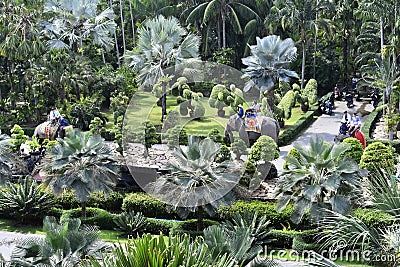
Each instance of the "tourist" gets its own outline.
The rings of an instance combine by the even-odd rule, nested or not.
[[[252,107],[251,107],[256,113],[260,112],[260,103],[259,105],[255,99],[252,104]]]
[[[342,135],[348,136],[348,133],[349,129],[345,120],[342,120],[341,123],[339,130],[339,134]]]
[[[358,115],[356,114],[358,113],[353,113],[353,115],[351,119],[350,126],[350,130],[349,128],[350,134],[351,135],[353,135],[354,134],[356,130],[361,128],[361,121]]]
[[[244,110],[242,105],[240,104],[239,103],[237,112],[238,118],[239,120],[239,118],[242,119],[244,118]]]
[[[351,116],[352,115],[348,114],[347,110],[345,110],[342,118],[342,121],[346,121],[344,122],[348,125],[346,126],[350,126],[351,120]]]

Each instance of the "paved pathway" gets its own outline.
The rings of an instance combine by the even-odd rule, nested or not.
[[[346,102],[340,101],[335,101],[335,107],[331,116],[324,114],[318,117],[318,119],[297,138],[294,142],[300,142],[305,144],[309,144],[309,140],[312,135],[317,134],[321,135],[324,139],[329,142],[333,142],[335,135],[337,135],[339,128],[341,119],[345,110],[346,110],[351,114],[356,112],[360,115],[361,122],[364,122],[368,114],[373,110],[373,106],[366,101],[358,102],[354,102],[355,106],[350,109],[346,107]],[[280,147],[280,158],[274,161],[275,166],[277,167],[278,171],[282,171],[283,162],[284,162],[283,158],[293,146],[291,144],[286,146]]]

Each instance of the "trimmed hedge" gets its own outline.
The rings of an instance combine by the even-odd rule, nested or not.
[[[177,219],[178,215],[173,211],[169,212],[166,203],[156,199],[149,195],[144,193],[130,193],[124,198],[122,206],[122,210],[127,212],[131,211],[140,212],[146,217],[154,218],[171,219]]]
[[[106,230],[113,230],[116,226],[113,220],[115,216],[115,215],[112,214],[102,209],[96,208],[90,208],[90,207],[86,209],[86,218],[81,218],[82,212],[81,208],[69,210],[64,211],[62,215],[60,220],[63,221],[69,218],[80,218],[83,225],[84,224],[89,225],[93,225],[97,226],[101,229]]]
[[[391,141],[387,140],[381,140],[373,139],[371,138],[373,131],[374,128],[377,121],[380,117],[381,116],[381,112],[377,112],[376,110],[373,110],[368,116],[363,124],[361,129],[365,136],[367,144],[368,145],[374,142],[380,142],[386,145],[387,146],[391,146],[395,149],[397,153],[400,153],[400,141],[398,140]]]
[[[359,167],[362,169],[365,169],[369,171],[373,171],[376,167],[385,169],[389,171],[395,170],[395,161],[396,159],[392,147],[387,146],[380,142],[373,142],[366,147],[360,161]]]
[[[298,252],[309,251],[317,251],[321,248],[321,244],[318,244],[317,241],[318,230],[316,229],[311,229],[313,230],[308,230],[297,232],[294,236],[292,245],[292,249]]]
[[[152,234],[158,234],[163,233],[164,235],[168,235],[172,228],[180,222],[177,221],[163,220],[151,218],[148,218],[147,220],[148,224],[146,225],[146,229],[144,232]]]
[[[294,237],[298,232],[293,230],[279,230],[273,229],[267,234],[266,239],[268,239],[269,240],[268,245],[273,247],[276,248],[283,248],[288,249],[292,248],[293,241]]]
[[[293,205],[289,205],[281,212],[276,211],[276,205],[274,202],[248,201],[241,200],[236,202],[229,207],[223,206],[222,205],[218,211],[218,216],[220,220],[231,220],[235,213],[240,213],[242,214],[246,211],[257,211],[260,216],[265,215],[270,222],[270,226],[275,229],[282,229],[282,225],[287,225],[290,221],[293,211]],[[296,227],[301,229],[312,226],[306,214],[305,217],[300,225],[290,225],[292,229],[296,228]]]
[[[318,107],[312,106],[310,111],[308,111],[292,126],[287,129],[282,133],[279,135],[278,140],[278,145],[280,146],[284,146],[290,144],[302,131],[308,127],[315,121],[314,116],[317,115],[318,109]]]
[[[187,234],[193,236],[199,236],[203,235],[203,229],[213,225],[217,225],[221,224],[219,222],[207,219],[203,220],[203,228],[199,231],[197,231],[197,219],[191,219],[189,220],[184,221],[180,222],[177,222],[171,229],[170,234],[174,235],[178,235]]]
[[[394,221],[394,220],[393,216],[381,211],[372,209],[363,209],[359,208],[354,210],[349,214],[359,219],[366,225],[369,227],[373,227],[377,228],[385,226],[392,225]]]

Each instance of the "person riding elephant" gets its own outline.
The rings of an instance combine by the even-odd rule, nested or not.
[[[237,114],[230,117],[226,126],[225,131],[225,136],[229,138],[230,142],[233,143],[233,131],[237,131],[239,133],[239,137],[245,142],[248,147],[258,139],[261,135],[265,135],[270,136],[278,144],[278,138],[280,129],[279,124],[275,119],[258,114],[256,118],[259,127],[255,127],[258,131],[249,131],[246,127],[244,120],[239,120]]]

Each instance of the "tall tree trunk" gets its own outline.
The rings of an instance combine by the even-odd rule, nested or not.
[[[317,45],[317,40],[318,28],[316,25],[315,30],[314,48],[313,65],[313,78],[316,79],[316,61]]]
[[[203,227],[203,208],[202,206],[198,206],[197,209],[196,213],[197,217],[197,231],[202,231]]]
[[[120,12],[121,26],[122,35],[123,45],[123,51],[125,55],[126,53],[126,44],[125,40],[124,25],[123,9],[122,6],[122,0],[120,0],[120,5],[119,3],[120,8]]]
[[[223,52],[223,56],[225,56],[226,44],[226,16],[225,11],[223,11],[221,12],[222,26],[222,44]]]
[[[222,49],[221,48],[221,31],[220,27],[221,27],[220,23],[220,19],[218,19],[217,22],[217,32],[218,46],[218,50]]]
[[[82,202],[81,205],[82,214],[82,218],[86,218],[86,202]]]
[[[348,40],[347,35],[345,32],[346,30],[344,31],[342,51],[343,61],[343,81],[345,87],[348,83]]]
[[[132,5],[131,1],[129,1],[130,15],[132,27],[132,34],[133,42],[133,46],[136,46],[135,29],[135,23],[132,10]]]
[[[162,99],[161,97],[162,105],[162,113],[161,122],[165,121],[164,120],[164,118],[166,114],[166,110],[167,106],[166,101],[166,85],[163,81],[162,86]]]
[[[305,88],[304,87],[305,66],[306,54],[306,45],[305,32],[303,27],[301,31],[302,45],[302,50],[303,48],[302,55],[302,59],[301,82],[301,89]]]
[[[105,57],[104,50],[102,50],[102,60],[103,64],[106,64]]]
[[[117,59],[117,64],[119,68],[121,64],[120,60],[120,56],[119,51],[117,38],[116,31],[114,33],[114,40],[116,49]],[[112,0],[109,0],[109,6],[112,10]]]

